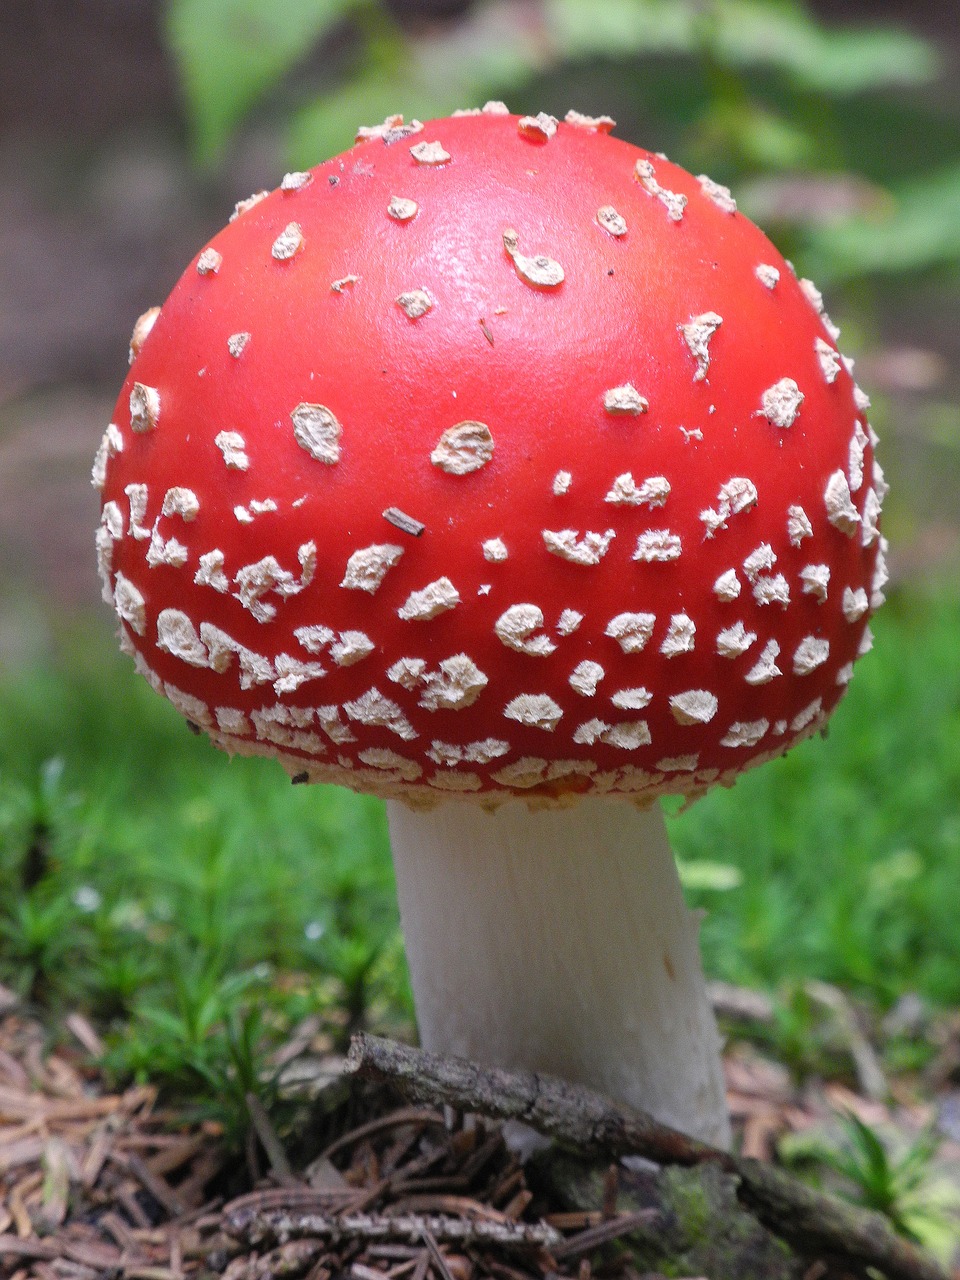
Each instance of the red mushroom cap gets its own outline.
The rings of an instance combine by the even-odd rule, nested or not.
[[[105,500],[97,547],[106,596],[118,613],[123,641],[151,683],[226,750],[276,756],[293,775],[421,801],[451,795],[565,797],[575,793],[694,794],[786,749],[822,724],[844,692],[855,658],[869,646],[868,620],[885,578],[877,519],[884,487],[865,410],[821,301],[718,185],[609,135],[608,119],[514,117],[495,108],[420,125],[391,118],[341,155],[246,202],[192,263],[158,313],[138,325],[131,368],[93,470]]]

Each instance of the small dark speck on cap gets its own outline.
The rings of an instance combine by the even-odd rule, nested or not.
[[[426,527],[424,523],[394,507],[389,507],[381,513],[385,519],[395,527],[404,532],[416,537],[420,537]]]
[[[186,720],[186,724],[189,731],[198,737],[201,733],[201,729],[198,724],[190,720]]]
[[[339,184],[339,177],[336,175],[328,175],[328,181],[331,186],[335,186]]]
[[[608,276],[613,276],[614,274],[614,270],[613,268],[609,268],[607,272]]]
[[[298,773],[291,776],[291,783],[294,785],[299,785],[307,783],[309,780],[309,774],[306,770],[302,772]]]

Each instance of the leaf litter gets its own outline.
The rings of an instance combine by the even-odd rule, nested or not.
[[[298,1089],[313,1076],[310,1150],[290,1159],[266,1111],[252,1097],[246,1157],[229,1148],[217,1123],[191,1121],[160,1102],[156,1086],[141,1083],[115,1092],[94,1064],[104,1050],[97,1031],[81,1012],[69,1014],[56,1048],[48,1031],[0,987],[0,1276],[7,1280],[91,1280],[103,1276],[140,1280],[177,1280],[221,1274],[228,1280],[265,1280],[272,1276],[364,1280],[558,1280],[562,1277],[642,1280],[628,1250],[614,1247],[638,1231],[657,1229],[658,1209],[618,1204],[617,1180],[608,1176],[595,1207],[575,1209],[545,1202],[498,1124],[429,1107],[402,1105],[383,1089],[346,1092],[330,1074],[329,1058],[297,1066]],[[728,1098],[741,1154],[773,1161],[783,1141],[827,1130],[844,1111],[881,1130],[917,1131],[931,1122],[932,1108],[895,1081],[885,1102],[846,1084],[810,1078],[798,1085],[783,1065],[739,1041],[726,1056]],[[713,993],[722,1018],[765,1019],[763,997],[727,989]],[[960,1025],[951,1026],[932,1070],[949,1103]],[[960,1133],[945,1125],[939,1155],[945,1167],[960,1168]],[[817,1280],[833,1274],[818,1263]]]

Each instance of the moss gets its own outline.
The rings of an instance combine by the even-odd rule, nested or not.
[[[789,1280],[802,1273],[804,1266],[786,1245],[770,1234],[737,1200],[737,1180],[711,1164],[691,1169],[674,1167],[658,1170],[656,1177],[657,1189],[665,1215],[673,1224],[668,1246],[669,1256],[661,1258],[658,1265],[668,1276],[710,1275],[711,1280]]]
[[[716,1202],[720,1197],[719,1188],[711,1186],[711,1180],[696,1171],[699,1176],[690,1176],[690,1170],[671,1168],[660,1171],[660,1184],[665,1194],[665,1202],[675,1216],[680,1231],[685,1239],[695,1242],[709,1233],[712,1219],[720,1206]]]
[[[798,1280],[808,1264],[798,1259],[784,1243],[772,1235],[737,1201],[737,1180],[711,1164],[688,1169],[644,1164],[637,1169],[620,1169],[618,1208],[622,1211],[657,1210],[649,1225],[609,1247],[629,1254],[636,1270],[654,1270],[668,1277],[710,1276],[711,1280]],[[549,1194],[551,1201],[570,1209],[598,1209],[603,1202],[607,1166],[586,1163],[564,1153],[548,1152],[527,1172],[532,1185]]]

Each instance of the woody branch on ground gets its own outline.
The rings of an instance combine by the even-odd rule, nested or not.
[[[805,1255],[826,1254],[856,1269],[878,1268],[892,1280],[945,1280],[939,1265],[897,1234],[881,1215],[863,1210],[805,1186],[781,1170],[700,1142],[660,1123],[642,1111],[608,1099],[591,1090],[545,1074],[483,1067],[467,1060],[427,1053],[378,1037],[362,1034],[353,1037],[347,1070],[368,1079],[391,1084],[411,1101],[445,1106],[501,1120],[518,1120],[583,1158],[639,1156],[660,1164],[690,1166],[713,1165],[738,1179],[737,1197],[764,1225]]]

